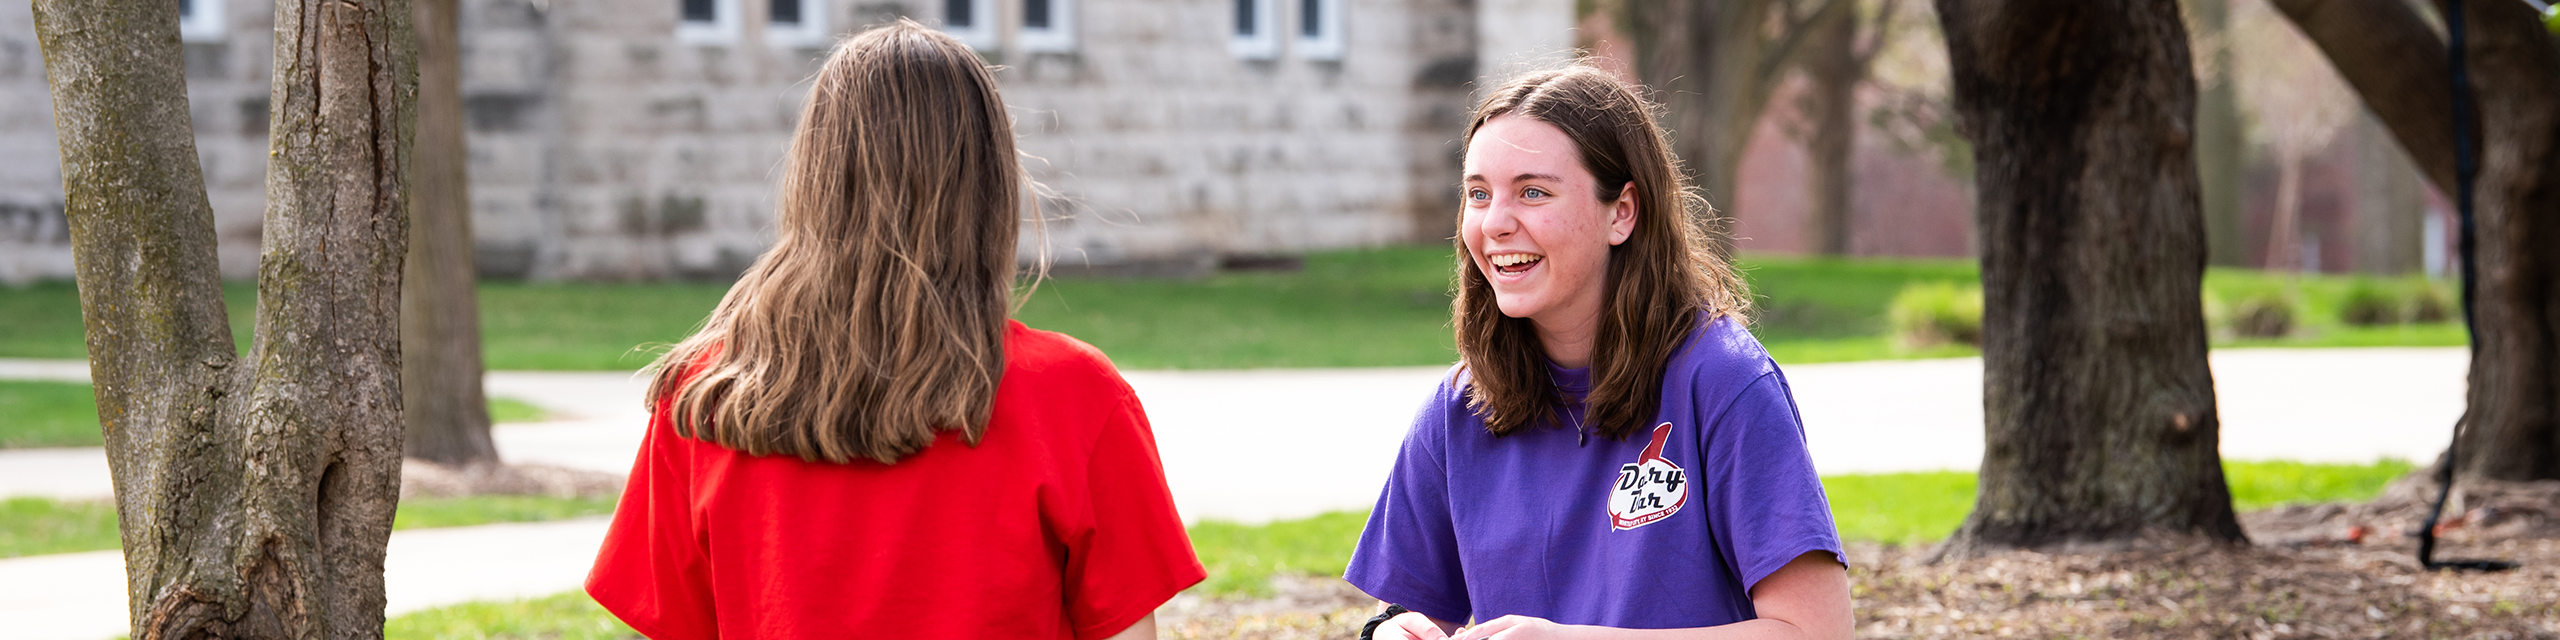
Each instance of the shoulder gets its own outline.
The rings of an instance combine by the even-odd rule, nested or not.
[[[1065,334],[1031,328],[1017,321],[1009,321],[1004,345],[1007,377],[1039,382],[1045,385],[1127,387],[1115,366],[1099,349]]]
[[[1665,394],[1686,396],[1703,415],[1710,418],[1747,393],[1783,392],[1783,375],[1766,350],[1738,319],[1727,315],[1705,321],[1690,335],[1669,364],[1664,378]]]

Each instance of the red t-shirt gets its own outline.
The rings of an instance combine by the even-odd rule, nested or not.
[[[1006,369],[996,392],[992,419],[979,446],[970,447],[953,431],[891,466],[861,459],[848,464],[813,463],[787,456],[757,457],[675,434],[662,399],[586,587],[593,598],[638,631],[658,640],[706,638],[1103,638],[1126,629],[1179,591],[1206,578],[1173,506],[1148,422],[1132,390],[1098,350],[1062,334],[1035,330],[1011,322],[1005,340]]]

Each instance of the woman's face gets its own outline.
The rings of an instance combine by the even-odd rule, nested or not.
[[[1529,118],[1506,114],[1486,121],[1468,145],[1463,168],[1463,215],[1459,232],[1476,268],[1487,277],[1503,315],[1530,319],[1543,331],[1585,331],[1598,324],[1610,247],[1627,240],[1635,225],[1635,200],[1627,187],[1605,199],[1595,193],[1597,180],[1583,166],[1572,140],[1555,126]]]

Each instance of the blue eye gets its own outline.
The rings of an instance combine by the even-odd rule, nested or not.
[[[1549,194],[1543,189],[1538,187],[1531,187],[1523,191],[1525,197],[1532,198],[1543,198]]]
[[[1477,202],[1489,201],[1490,197],[1489,193],[1482,189],[1469,189],[1467,193],[1467,197],[1470,201]]]

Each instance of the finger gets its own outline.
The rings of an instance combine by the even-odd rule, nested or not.
[[[1417,612],[1406,612],[1390,620],[1390,626],[1402,632],[1402,637],[1411,638],[1415,640],[1446,640],[1448,636],[1426,616]]]
[[[1453,640],[1482,640],[1516,625],[1517,621],[1511,616],[1505,616],[1484,623],[1463,629]]]

